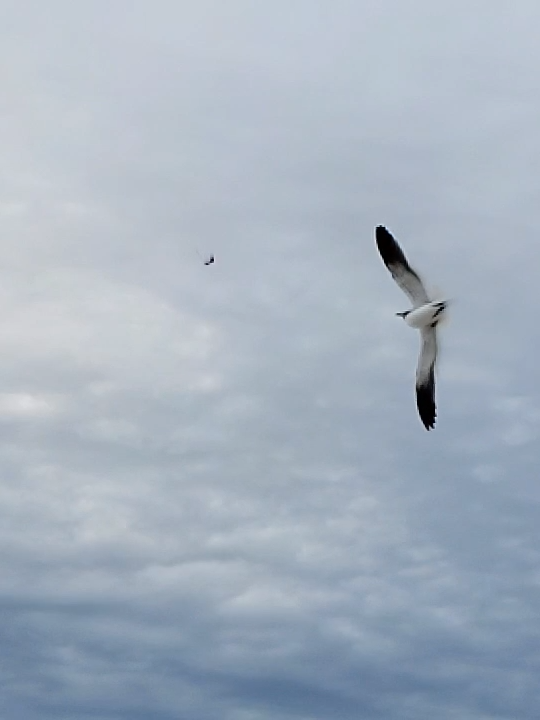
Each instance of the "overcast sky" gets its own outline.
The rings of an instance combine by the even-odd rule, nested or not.
[[[539,3],[531,1],[362,0],[95,0],[5,1],[0,24],[0,604],[0,693],[3,720],[536,720],[540,703],[540,395],[539,370],[540,164]],[[419,338],[394,314],[409,307],[376,253],[373,228],[382,222],[397,236],[413,265],[454,304],[441,338],[437,427],[427,434],[417,416],[413,389]],[[211,252],[217,262],[206,268],[201,259]]]

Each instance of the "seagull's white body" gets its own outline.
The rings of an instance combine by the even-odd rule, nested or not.
[[[382,258],[397,284],[410,299],[412,303],[412,309],[397,314],[402,317],[409,326],[421,330],[421,350],[416,373],[416,394],[418,410],[422,421],[428,431],[435,426],[436,413],[435,396],[435,367],[438,349],[437,344],[436,327],[443,318],[448,305],[448,301],[435,301],[430,299],[422,281],[416,272],[412,269],[399,245],[388,230],[379,225],[376,229],[376,243]]]
[[[441,303],[436,301],[432,301],[408,312],[404,317],[405,322],[411,327],[416,329],[420,329],[431,326],[434,321],[440,322],[442,316],[444,316],[445,308],[441,309]]]

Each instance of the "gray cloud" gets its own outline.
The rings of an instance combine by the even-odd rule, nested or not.
[[[538,446],[540,403],[537,385],[535,171],[538,119],[536,5],[477,2],[436,7],[421,0],[384,6],[346,2],[247,3],[93,3],[83,7],[56,2],[11,4],[0,29],[3,76],[0,281],[0,464],[1,662],[3,718],[265,720],[535,718],[538,705]],[[413,381],[418,339],[393,316],[406,305],[375,252],[372,227],[382,221],[397,234],[415,265],[455,300],[442,340],[438,428],[428,436],[415,415]],[[197,253],[215,252],[217,264],[206,269]]]

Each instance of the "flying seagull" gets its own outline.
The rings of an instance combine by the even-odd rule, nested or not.
[[[382,226],[376,226],[376,243],[381,256],[396,283],[412,302],[412,309],[396,314],[404,319],[409,326],[421,330],[421,349],[416,372],[416,395],[418,411],[422,422],[427,430],[434,428],[436,416],[435,391],[435,367],[437,356],[437,343],[436,328],[446,312],[448,301],[434,301],[430,299],[422,281],[419,276],[410,266],[400,246],[388,230]]]
[[[204,266],[209,266],[215,262],[215,259],[214,254],[210,254],[212,255],[208,256],[203,257],[197,248],[196,252],[199,257],[203,262]]]

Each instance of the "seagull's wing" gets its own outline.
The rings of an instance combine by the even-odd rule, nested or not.
[[[414,308],[419,307],[429,301],[429,297],[419,276],[410,266],[402,250],[397,242],[388,230],[382,226],[377,226],[376,231],[376,243],[381,256],[386,266],[389,270],[394,280],[410,299]]]
[[[430,327],[426,327],[421,330],[421,349],[416,374],[416,394],[418,410],[422,421],[427,430],[432,429],[435,425],[436,412],[435,395],[435,365],[437,357],[437,338],[435,328]]]

